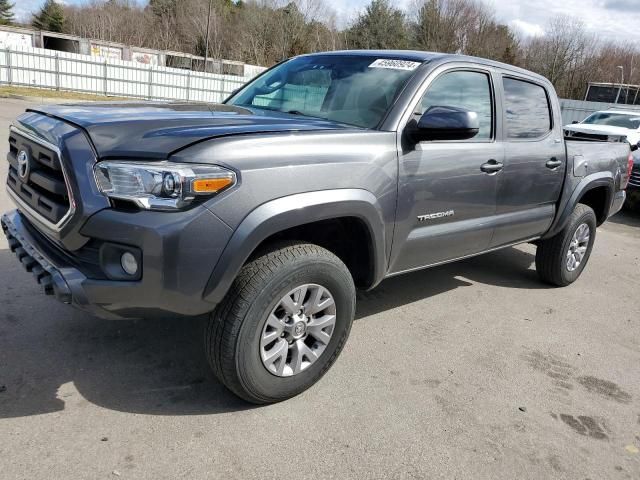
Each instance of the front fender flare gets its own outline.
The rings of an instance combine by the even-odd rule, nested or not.
[[[249,213],[236,229],[215,266],[203,294],[204,299],[212,303],[219,303],[224,297],[243,265],[255,249],[266,239],[272,235],[287,229],[317,221],[343,217],[355,217],[363,221],[369,232],[373,257],[372,262],[374,284],[379,283],[385,275],[387,262],[385,231],[385,225],[381,208],[376,198],[371,192],[360,189],[339,189],[302,193],[276,199],[261,205]]]

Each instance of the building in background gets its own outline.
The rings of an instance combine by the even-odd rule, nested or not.
[[[90,45],[90,55],[93,57],[100,57],[105,58],[111,60],[123,60],[123,54],[124,48],[91,40]]]
[[[135,62],[140,64],[147,65],[160,66],[160,59],[161,55],[157,51],[135,47],[131,47],[131,60]]]
[[[32,47],[36,46],[35,43],[36,32],[27,29],[3,26],[0,29],[0,49],[26,47]]]
[[[0,50],[32,47],[63,52],[87,55],[112,61],[122,60],[135,62],[142,65],[163,66],[195,71],[238,76],[243,77],[256,75],[266,68],[250,65],[235,61],[209,58],[205,69],[205,58],[183,52],[161,51],[94,39],[89,39],[71,35],[51,32],[4,26],[0,26]]]
[[[589,82],[584,101],[632,105],[640,105],[640,86],[636,85],[613,83],[603,83]]]

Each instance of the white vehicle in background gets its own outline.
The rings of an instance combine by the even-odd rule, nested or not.
[[[617,137],[621,140],[626,139],[631,145],[636,146],[640,140],[640,111],[624,110],[609,110],[595,112],[581,122],[568,125],[564,127],[566,137],[584,138],[598,140],[613,140],[609,137]]]
[[[626,189],[627,197],[626,205],[631,209],[640,211],[640,111],[624,110],[609,110],[594,112],[581,122],[565,126],[564,133],[566,138],[600,141],[629,142],[631,147],[633,164],[630,174],[630,179]]]

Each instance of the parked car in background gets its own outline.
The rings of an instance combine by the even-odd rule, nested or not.
[[[581,122],[564,126],[566,138],[605,141],[628,141],[633,151],[634,166],[627,189],[627,205],[636,211],[640,206],[640,150],[636,149],[640,146],[640,111],[624,110],[609,110],[594,112]]]
[[[104,318],[210,315],[204,344],[215,375],[238,396],[255,403],[275,402],[297,395],[318,381],[335,361],[347,340],[355,312],[355,288],[372,289],[386,278],[526,242],[536,242],[536,268],[542,281],[561,287],[576,281],[586,266],[595,241],[596,228],[622,207],[632,163],[627,142],[564,141],[559,101],[551,83],[539,75],[502,63],[456,55],[398,51],[351,51],[300,56],[275,66],[232,95],[223,105],[146,103],[53,105],[34,108],[18,117],[9,134],[8,192],[18,207],[0,220],[11,249],[50,296]],[[407,330],[399,318],[397,328]]]
[[[627,197],[626,206],[636,211],[640,212],[640,149],[637,149],[632,152],[634,163],[627,188]]]
[[[632,145],[637,145],[640,140],[640,111],[622,110],[608,110],[606,111],[599,111],[590,115],[581,122],[575,123],[564,127],[566,136],[570,138],[581,138],[606,141],[613,137],[617,140],[620,137],[624,137]]]

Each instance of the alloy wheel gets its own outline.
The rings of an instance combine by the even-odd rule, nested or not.
[[[575,271],[582,264],[588,248],[590,237],[590,227],[585,223],[581,223],[574,233],[567,252],[566,261],[566,266],[568,271],[571,272]]]
[[[308,368],[318,360],[328,346],[333,334],[336,318],[335,300],[329,290],[317,284],[306,284],[297,287],[282,297],[267,318],[260,339],[260,355],[264,366],[272,374],[283,377],[295,375]]]

